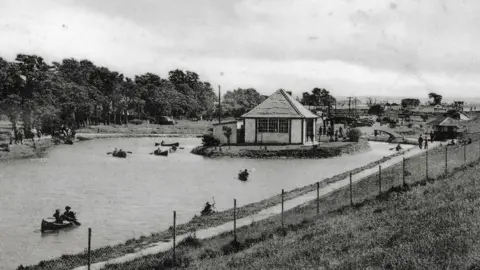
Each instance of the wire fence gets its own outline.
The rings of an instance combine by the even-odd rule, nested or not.
[[[285,211],[284,206],[286,192],[282,189],[280,193],[281,203],[281,209],[280,214],[269,218],[269,222],[278,222],[276,228],[285,231],[299,223],[298,219],[286,218],[285,215],[301,211],[305,216],[325,215],[331,212],[352,207],[358,207],[368,200],[387,198],[392,191],[405,190],[417,185],[425,185],[430,181],[446,177],[456,170],[478,161],[480,157],[480,141],[476,140],[466,145],[441,146],[425,151],[387,167],[378,166],[374,168],[375,172],[363,178],[351,173],[346,184],[324,196],[320,196],[322,186],[320,182],[315,183],[316,188],[316,199],[305,205]],[[120,266],[106,265],[104,269],[151,269],[161,264],[160,269],[182,267],[188,266],[188,263],[182,260],[183,256],[177,256],[179,245],[177,241],[176,211],[173,211],[172,225],[170,238],[171,244],[166,251],[154,255],[145,260],[139,259],[124,263]],[[115,250],[104,249],[91,251],[92,231],[90,227],[86,236],[88,244],[83,254],[71,255],[64,255],[58,259],[50,261],[43,261],[32,267],[21,267],[17,269],[71,269],[82,266],[86,269],[90,269],[91,264],[102,261],[104,251],[114,253]],[[232,237],[232,242],[238,243],[246,238],[248,227],[242,228],[243,232],[239,234],[237,226],[238,213],[237,200],[233,199],[232,229],[227,235]],[[129,253],[135,253],[135,249]]]

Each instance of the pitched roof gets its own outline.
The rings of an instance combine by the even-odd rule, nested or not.
[[[449,117],[441,117],[443,118],[439,118],[428,123],[428,125],[433,126],[459,126],[459,121]]]
[[[280,89],[273,94],[260,104],[254,108],[250,111],[241,116],[241,118],[255,118],[259,117],[274,118],[318,118],[319,116],[314,114],[306,108],[291,96],[287,93],[284,90]]]

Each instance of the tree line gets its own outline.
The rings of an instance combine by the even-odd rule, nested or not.
[[[23,122],[25,130],[35,127],[41,128],[44,133],[50,133],[63,125],[73,128],[102,123],[107,124],[127,124],[129,120],[133,118],[157,122],[160,116],[172,116],[176,118],[188,117],[193,118],[213,116],[214,112],[216,96],[210,83],[202,81],[195,72],[178,70],[169,71],[167,79],[152,73],[146,73],[129,78],[118,72],[96,65],[88,60],[65,59],[60,62],[47,63],[41,56],[18,54],[15,61],[9,62],[0,57],[0,114],[5,114],[15,127],[19,121]]]

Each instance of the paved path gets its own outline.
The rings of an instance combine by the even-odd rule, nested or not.
[[[111,264],[122,263],[133,260],[140,257],[170,250],[173,246],[173,241],[154,243],[151,247],[129,254],[103,262],[99,262],[91,265],[91,270],[101,269],[107,264]],[[254,222],[263,220],[272,217],[281,213],[281,203],[272,207],[264,209],[257,213],[237,220],[237,228],[250,225]],[[233,221],[217,226],[199,230],[195,233],[198,239],[204,239],[214,237],[226,232],[232,231],[233,225]],[[305,204],[317,198],[316,190],[284,202],[284,210],[286,211]],[[425,151],[416,147],[401,155],[392,158],[380,164],[383,168],[387,168],[401,162],[405,158],[409,158]],[[326,186],[319,191],[320,196],[324,196],[336,190],[349,185],[349,176],[347,178],[337,181]],[[378,167],[375,166],[352,175],[352,182],[357,182],[365,178],[378,172]],[[183,234],[176,237],[178,243],[190,234]],[[439,142],[430,143],[430,150],[441,144]],[[76,270],[87,270],[87,265],[73,269]]]

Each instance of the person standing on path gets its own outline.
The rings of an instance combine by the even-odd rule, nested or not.
[[[420,150],[421,148],[422,150],[423,142],[423,138],[421,134],[418,140]]]
[[[424,149],[428,149],[428,141],[427,136],[424,141]]]

